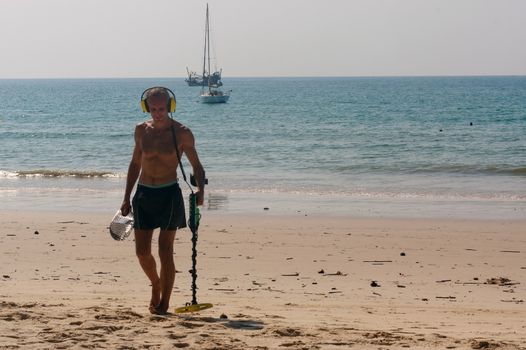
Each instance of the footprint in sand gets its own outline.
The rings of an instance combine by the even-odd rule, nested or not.
[[[307,345],[304,342],[300,341],[293,341],[295,342],[285,343],[280,344],[280,346],[285,347],[302,346]]]
[[[298,330],[291,328],[286,328],[284,329],[278,329],[273,332],[274,333],[282,337],[294,337],[302,335],[300,334],[302,333]]]
[[[214,323],[219,322],[222,318],[220,317],[219,319],[212,317],[193,317],[190,319],[197,321],[209,323]]]
[[[83,330],[89,330],[94,331],[101,330],[105,332],[107,334],[120,330],[124,328],[124,326],[109,325],[103,324],[93,324],[86,326],[82,327]]]
[[[95,315],[95,319],[100,320],[112,320],[110,321],[117,320],[132,320],[140,318],[144,317],[143,316],[131,310],[125,309],[123,310],[115,310],[117,311],[108,310],[107,313],[102,313]],[[96,310],[97,312],[101,312],[103,310]]]
[[[190,322],[186,321],[181,321],[183,322],[179,322],[179,326],[180,325],[184,327],[193,329],[194,328],[202,327],[205,325],[203,324]]]
[[[499,347],[500,345],[496,343],[492,343],[488,341],[486,341],[472,340],[470,344],[471,348],[474,349],[494,349]]]
[[[151,315],[150,317],[150,321],[161,322],[163,322],[170,321],[171,315],[169,314],[165,315]]]
[[[172,334],[172,333],[168,335],[168,338],[177,340],[182,339],[187,337],[187,335],[181,334]]]
[[[31,315],[27,313],[21,312],[11,312],[13,313],[3,314],[5,315],[0,315],[0,319],[6,321],[10,322],[13,321],[18,321],[25,320],[31,318]]]

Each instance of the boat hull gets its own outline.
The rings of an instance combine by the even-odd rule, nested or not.
[[[228,100],[230,96],[228,95],[212,95],[206,94],[204,95],[200,95],[200,101],[203,103],[213,104],[214,103],[226,103]]]

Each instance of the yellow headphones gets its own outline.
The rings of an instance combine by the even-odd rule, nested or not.
[[[167,104],[167,109],[169,113],[171,113],[175,112],[176,108],[176,99],[175,95],[173,91],[167,88],[158,86],[155,86],[144,90],[141,96],[141,102],[140,100],[141,109],[144,113],[149,112],[149,107],[147,101],[147,96],[145,99],[145,94],[151,90],[154,89],[162,89],[167,92],[170,96]]]

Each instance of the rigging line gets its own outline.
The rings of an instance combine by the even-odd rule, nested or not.
[[[211,21],[209,18],[209,38],[211,34],[211,37],[210,42],[209,51],[211,51],[211,60],[213,61],[214,67],[214,72],[218,71],[218,63],[215,43],[217,43],[216,37],[215,34],[215,30],[213,29],[213,25],[211,25]]]
[[[207,34],[206,32],[207,37],[208,53],[208,72],[209,76],[208,83],[209,90],[211,93],[211,85],[210,87],[211,79],[210,59],[210,42],[209,27],[210,29],[209,22],[209,15],[208,4],[207,6],[207,11],[206,16],[207,14],[206,20]]]

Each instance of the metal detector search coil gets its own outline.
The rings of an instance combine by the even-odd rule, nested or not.
[[[214,306],[210,303],[203,303],[199,304],[192,304],[187,306],[181,307],[175,309],[175,313],[181,313],[196,312],[207,309],[212,307]]]

